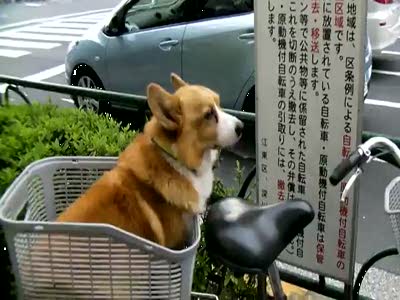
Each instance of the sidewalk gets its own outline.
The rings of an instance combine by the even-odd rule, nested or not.
[[[400,276],[383,270],[371,267],[368,271],[363,280],[360,290],[360,295],[369,299],[384,300],[400,300]],[[324,300],[331,299],[290,284],[285,283],[284,288],[288,296],[288,300]],[[286,270],[308,278],[317,279],[315,275],[310,272],[279,262],[277,262],[279,269]],[[330,279],[326,279],[326,284],[343,290],[343,283]],[[356,262],[355,271],[355,278],[362,266]]]
[[[283,288],[288,300],[328,300],[332,299],[307,290],[285,282],[282,282]],[[271,296],[273,292],[269,290],[268,292]]]

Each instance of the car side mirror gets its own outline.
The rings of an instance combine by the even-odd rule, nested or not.
[[[125,32],[126,30],[126,28],[120,20],[120,17],[117,13],[116,15],[114,15],[108,25],[105,26],[104,32],[108,35],[113,36],[117,36]]]

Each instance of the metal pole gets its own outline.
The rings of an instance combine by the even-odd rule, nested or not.
[[[353,286],[350,284],[345,284],[344,287],[344,299],[349,300],[353,300]]]
[[[277,267],[275,262],[268,268],[268,272],[270,280],[272,291],[273,291],[274,299],[279,300],[285,300],[286,298],[285,294],[284,294],[279,273],[279,269]]]
[[[267,300],[266,282],[266,276],[264,273],[260,273],[257,277],[257,295],[259,300]]]

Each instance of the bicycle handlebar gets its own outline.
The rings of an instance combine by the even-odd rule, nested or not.
[[[335,186],[347,176],[355,167],[359,167],[370,159],[371,155],[371,151],[380,146],[384,146],[384,147],[389,149],[396,161],[398,166],[400,166],[400,150],[397,145],[387,138],[383,137],[372,137],[366,141],[362,144],[358,146],[358,148],[349,155],[349,157],[343,160],[337,165],[329,178],[330,183]]]
[[[398,164],[400,164],[400,150],[398,146],[392,141],[389,139],[385,137],[374,137],[369,139],[360,146],[363,150],[364,152],[371,151],[381,145],[384,146],[389,149],[391,153],[394,157]]]
[[[334,186],[335,186],[347,176],[354,168],[355,167],[360,165],[365,162],[368,158],[365,154],[357,149],[350,154],[348,158],[344,159],[336,166],[331,175],[329,178],[330,183]]]

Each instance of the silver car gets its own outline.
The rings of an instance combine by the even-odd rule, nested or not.
[[[171,72],[177,73],[187,81],[203,84],[219,92],[221,96],[221,105],[226,108],[255,112],[254,17],[253,0],[123,0],[104,23],[89,32],[81,39],[70,44],[66,58],[66,76],[69,84],[83,87],[96,88],[143,95],[148,82],[155,81],[166,87],[170,86],[168,80]],[[365,96],[371,73],[372,60],[369,39],[366,39]],[[98,110],[98,104],[94,99],[75,98],[75,105],[90,109]],[[130,108],[129,103],[111,103],[114,107]]]

